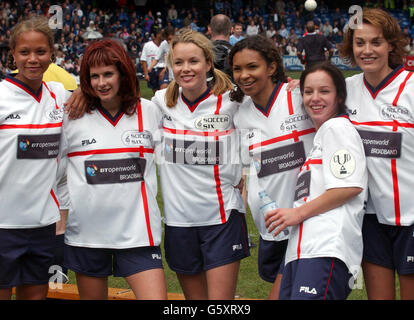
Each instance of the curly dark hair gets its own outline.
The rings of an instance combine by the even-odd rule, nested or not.
[[[229,63],[232,68],[233,66],[233,58],[236,53],[244,49],[248,49],[256,51],[264,58],[268,65],[275,61],[277,67],[275,72],[271,77],[273,82],[276,83],[280,81],[283,82],[287,82],[287,77],[283,65],[283,61],[281,56],[273,41],[261,35],[254,35],[246,38],[236,43],[231,50],[229,54]],[[243,91],[236,87],[234,88],[230,94],[231,100],[239,102],[243,100],[244,95]]]

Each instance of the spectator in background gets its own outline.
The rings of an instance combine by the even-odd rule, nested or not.
[[[280,30],[280,34],[283,38],[287,39],[289,36],[289,32],[286,28],[285,24],[281,24]]]
[[[288,42],[291,41],[292,41],[296,44],[297,43],[299,38],[295,32],[295,29],[293,28],[292,27],[289,31]]]
[[[322,35],[315,32],[315,26],[313,21],[308,21],[306,27],[308,32],[306,36],[300,39],[299,39],[297,47],[297,55],[301,62],[307,69],[313,64],[324,61],[326,60],[325,51],[328,51],[329,61],[333,54],[333,49],[331,43]],[[305,58],[302,54],[303,50],[305,51]]]
[[[257,35],[259,33],[259,29],[255,22],[253,18],[250,18],[248,27],[247,25],[246,34],[249,36],[253,35]]]
[[[168,20],[173,21],[174,21],[178,18],[178,14],[176,8],[175,10],[175,5],[173,3],[170,5],[170,9],[168,10],[168,14],[167,16]]]
[[[326,37],[328,37],[330,33],[331,33],[333,29],[328,19],[326,19],[325,22],[321,28],[321,30],[322,34]]]
[[[227,15],[219,14],[212,17],[208,29],[211,34],[211,40],[213,43],[213,50],[215,58],[214,67],[226,73],[230,77],[232,77],[232,71],[228,61],[228,56],[232,46],[229,41],[232,26],[230,18]]]
[[[243,32],[243,27],[242,23],[238,22],[237,22],[234,24],[233,33],[230,37],[229,40],[230,45],[235,46],[233,45],[239,41],[244,39]]]
[[[297,49],[293,40],[290,40],[287,46],[286,47],[287,55],[292,56],[296,56],[297,54]]]
[[[266,37],[268,38],[272,38],[276,33],[276,31],[273,23],[271,22],[268,23],[268,28],[266,32]]]

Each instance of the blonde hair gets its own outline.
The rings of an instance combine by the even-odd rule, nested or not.
[[[210,63],[213,76],[213,79],[211,83],[211,90],[213,94],[217,96],[233,89],[233,85],[229,77],[223,72],[214,68],[214,56],[213,47],[211,41],[202,34],[191,29],[187,28],[183,28],[175,35],[171,42],[170,48],[167,58],[167,62],[171,67],[173,64],[173,47],[179,43],[192,43],[199,47],[203,52],[207,63]],[[177,102],[179,94],[179,85],[174,79],[169,85],[166,92],[165,100],[168,107],[174,107]]]
[[[43,16],[33,16],[33,17],[23,20],[17,24],[12,28],[9,42],[9,46],[11,50],[15,50],[17,40],[20,35],[25,32],[31,31],[35,31],[44,34],[48,41],[49,46],[52,52],[51,62],[55,62],[54,45],[54,38],[52,30],[49,27],[47,18]],[[7,67],[12,70],[17,69],[14,59],[10,51],[7,58]]]

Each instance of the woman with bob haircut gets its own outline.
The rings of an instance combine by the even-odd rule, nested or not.
[[[349,117],[357,128],[364,142],[369,176],[369,198],[363,227],[364,245],[364,253],[362,265],[367,292],[369,299],[395,299],[395,272],[399,274],[400,292],[401,299],[414,299],[414,199],[411,192],[414,175],[412,168],[412,160],[414,156],[414,82],[411,72],[404,70],[402,65],[405,52],[404,48],[406,44],[397,20],[388,13],[380,9],[364,9],[362,13],[362,28],[348,28],[339,51],[342,58],[352,64],[360,67],[363,73],[347,78]]]
[[[270,40],[260,35],[253,35],[236,43],[230,52],[229,59],[233,72],[233,78],[237,88],[231,92],[231,98],[236,101],[243,102],[235,116],[235,125],[240,131],[242,139],[242,154],[247,156],[246,163],[249,168],[249,174],[246,182],[248,203],[256,226],[260,234],[258,257],[258,269],[260,277],[267,282],[275,283],[268,299],[277,299],[284,262],[284,257],[288,241],[288,234],[283,233],[276,238],[266,230],[264,215],[259,211],[262,204],[259,193],[265,191],[280,207],[292,207],[297,176],[307,154],[311,148],[315,130],[311,121],[302,105],[302,99],[299,89],[292,91],[287,91],[287,79],[280,54],[274,43]],[[268,161],[277,157],[290,161]],[[280,171],[281,165],[291,162]]]
[[[181,29],[172,40],[168,60],[175,78],[166,89],[157,91],[152,100],[163,113],[163,131],[164,141],[162,162],[159,166],[162,194],[164,203],[165,249],[166,259],[171,269],[176,272],[178,278],[186,299],[234,299],[240,260],[249,255],[245,211],[240,191],[236,188],[241,180],[241,165],[239,159],[238,137],[233,124],[233,117],[239,103],[230,102],[229,93],[233,86],[226,74],[214,68],[214,55],[211,42],[202,34],[189,29]],[[206,74],[211,70],[214,75],[209,88]]]
[[[124,49],[116,40],[103,39],[90,44],[85,50],[81,65],[80,83],[82,91],[88,103],[85,114],[80,119],[70,120],[65,114],[62,138],[62,150],[61,157],[67,161],[67,181],[71,205],[66,228],[64,261],[66,267],[74,271],[81,299],[108,299],[108,276],[112,275],[124,277],[132,289],[137,299],[167,299],[166,288],[160,250],[161,234],[161,218],[156,199],[157,191],[157,183],[154,159],[154,149],[157,142],[157,132],[161,116],[158,110],[151,102],[140,97],[139,83],[135,73],[134,65]]]
[[[301,74],[300,85],[304,106],[316,129],[313,145],[298,175],[293,208],[279,208],[267,214],[265,220],[269,231],[277,235],[287,227],[292,227],[287,247],[279,299],[296,300],[345,300],[351,291],[352,276],[356,277],[362,257],[362,225],[367,194],[367,172],[362,141],[356,129],[344,115],[346,108],[346,83],[341,71],[328,62],[313,65]]]

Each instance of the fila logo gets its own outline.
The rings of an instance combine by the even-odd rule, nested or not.
[[[310,288],[306,286],[301,286],[299,292],[302,292],[315,295],[317,294],[317,292],[315,288],[312,288],[310,291]]]
[[[242,249],[242,244],[237,244],[239,245],[233,245],[232,247],[233,251],[240,250]]]
[[[4,119],[6,120],[10,119],[12,120],[17,119],[21,119],[20,115],[18,114],[11,114]]]
[[[155,259],[160,260],[162,259],[160,254],[152,254],[152,259],[155,260]]]
[[[86,139],[87,140],[82,140],[82,146],[85,146],[96,143],[96,141],[93,137],[92,140]]]
[[[407,256],[407,262],[414,262],[414,256]]]

